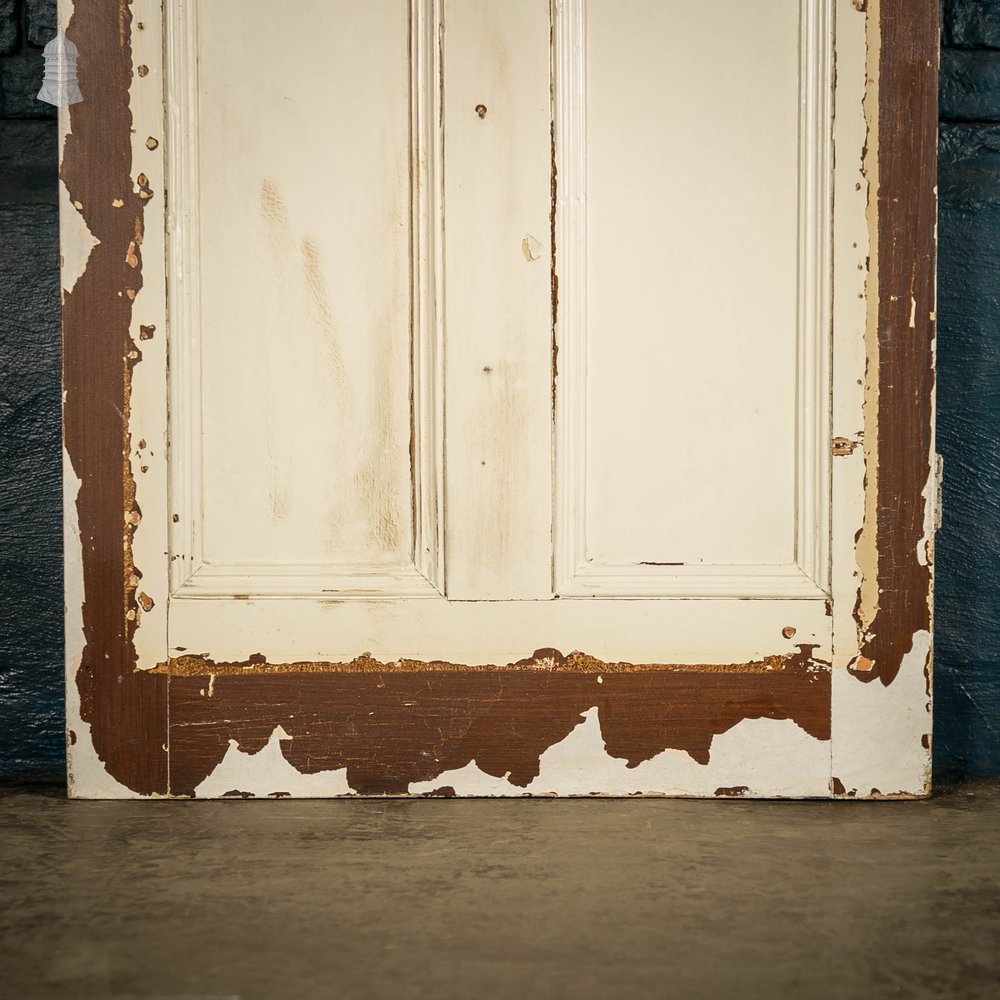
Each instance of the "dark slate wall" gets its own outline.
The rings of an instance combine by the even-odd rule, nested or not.
[[[1000,452],[996,430],[1000,425],[1000,0],[945,0],[942,87],[939,348],[939,449],[945,457],[945,518],[938,540],[936,715],[935,765],[939,779],[1000,773]],[[59,461],[59,365],[56,140],[52,109],[33,98],[40,85],[41,47],[55,32],[54,0],[0,0],[0,778],[63,778],[62,627]]]
[[[0,778],[62,779],[65,765],[62,683],[62,586],[60,453],[60,367],[56,110],[34,99],[42,81],[42,45],[54,35],[55,0],[0,0]]]
[[[939,777],[952,778],[1000,773],[1000,378],[1000,0],[948,0],[945,4],[941,88],[938,383],[938,449],[945,459],[944,520],[937,542],[935,764]]]

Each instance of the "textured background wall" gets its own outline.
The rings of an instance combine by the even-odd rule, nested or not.
[[[57,193],[57,141],[54,109],[34,99],[41,85],[42,55],[40,47],[55,34],[55,0],[0,0],[0,777],[62,778],[64,759],[62,676],[62,578],[61,561],[59,260]]]
[[[936,717],[935,765],[939,777],[953,778],[1000,773],[1000,408],[1000,0],[945,0],[942,72],[939,352],[939,449],[945,457],[945,520],[938,542]],[[34,100],[41,83],[41,47],[54,33],[54,0],[0,0],[0,778],[63,779],[62,626],[59,455],[59,324],[56,138],[53,109]]]
[[[935,761],[940,776],[953,777],[1000,773],[1000,406],[1000,0],[949,0],[945,3],[941,87],[938,385],[938,449],[945,459],[944,522],[937,541]]]

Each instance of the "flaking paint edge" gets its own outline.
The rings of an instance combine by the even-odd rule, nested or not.
[[[82,481],[69,473],[64,521],[68,540],[82,548],[82,580],[67,584],[67,625],[75,636],[75,607],[82,608],[84,642],[80,650],[71,639],[67,662],[68,741],[74,748],[70,793],[79,797],[120,797],[124,794],[166,792],[166,683],[162,678],[146,684],[136,679],[133,636],[140,611],[131,548],[132,532],[140,519],[131,476],[129,424],[131,370],[142,356],[130,334],[135,299],[142,286],[141,247],[144,228],[143,206],[154,195],[143,172],[132,178],[129,132],[131,122],[130,83],[134,78],[131,50],[132,3],[122,0],[82,3],[60,0],[59,21],[81,50],[78,71],[85,100],[62,113],[60,179],[73,211],[79,212],[93,242],[85,256],[82,250],[85,239],[79,226],[69,228],[66,238],[81,240],[80,251],[63,260],[64,436],[68,471],[74,462],[87,464]],[[87,578],[101,585],[86,600]],[[155,0],[135,0],[141,14]],[[108,364],[120,345],[124,353]],[[121,475],[121,494],[112,483]]]
[[[81,718],[80,694],[75,680],[81,666],[85,642],[83,620],[84,593],[83,550],[79,524],[76,518],[76,504],[81,482],[64,445],[62,452],[64,611],[65,643],[64,647],[66,759],[67,793],[73,798],[125,799],[138,797],[108,773],[94,748],[90,725]],[[61,296],[71,293],[86,270],[92,252],[100,242],[87,225],[82,210],[73,203],[67,186],[60,175],[59,181],[60,201],[60,276]],[[60,107],[58,115],[58,136],[60,161],[70,122],[68,109]],[[57,31],[66,32],[71,12],[71,0],[59,0],[57,7]]]
[[[867,189],[868,261],[865,284],[866,322],[865,326],[864,423],[863,459],[864,469],[864,516],[856,544],[855,557],[860,576],[855,616],[858,629],[858,646],[878,612],[878,559],[877,536],[879,476],[878,461],[879,399],[879,228],[878,205],[879,177],[879,141],[881,40],[880,17],[881,0],[870,0],[863,15],[866,20],[866,84],[862,107],[866,128],[862,170]]]
[[[883,47],[883,25],[909,24],[910,13],[898,0],[872,0],[867,5],[868,76],[864,105],[868,133],[864,174],[869,185],[868,214],[870,256],[866,287],[867,307],[865,401],[865,517],[856,545],[856,560],[862,577],[855,612],[858,645],[846,671],[835,669],[832,680],[833,724],[831,792],[838,797],[919,797],[931,793],[931,697],[933,602],[933,534],[936,517],[934,418],[934,360],[936,303],[919,303],[913,295],[907,297],[909,323],[899,330],[889,328],[880,285],[882,247],[912,260],[911,288],[921,276],[920,258],[925,248],[909,239],[900,242],[896,224],[897,210],[882,196],[879,151],[883,121],[882,77],[886,62]],[[909,369],[895,375],[883,367],[882,338],[893,331],[892,355],[900,354],[899,336],[916,336],[925,310],[930,323],[929,394],[924,415],[922,396],[917,411],[918,422],[926,416],[929,433],[928,477],[920,492],[922,533],[909,552],[910,540],[896,531],[892,540],[895,561],[914,560],[904,600],[895,594],[896,608],[884,606],[880,546],[896,508],[881,496],[891,488],[879,481],[883,444],[878,431],[883,379],[921,376],[921,372]],[[892,633],[899,605],[914,600],[927,603],[912,636],[895,635],[891,655],[876,663],[879,629]],[[923,11],[912,14],[936,25],[936,7],[928,0]],[[905,506],[904,484],[895,487],[892,504]],[[911,59],[905,70],[916,73],[918,60]],[[926,593],[920,583],[922,569],[927,575]],[[925,196],[910,183],[914,198]],[[913,420],[909,412],[895,419]],[[886,755],[886,746],[898,748]]]
[[[548,797],[711,796],[719,788],[743,786],[743,797],[826,797],[827,744],[806,734],[791,720],[746,719],[714,739],[711,763],[701,765],[683,751],[669,749],[633,768],[607,753],[595,705],[583,713],[582,721],[562,740],[547,748],[541,756],[539,776],[523,788],[484,772],[473,761],[462,768],[444,771],[432,780],[409,783],[410,796],[501,797]],[[345,768],[302,775],[283,757],[280,746],[292,738],[278,725],[262,750],[244,754],[233,739],[221,763],[196,787],[197,798],[275,798],[287,795],[321,798],[354,796]],[[747,762],[746,746],[755,746],[758,758]]]
[[[137,798],[134,793],[111,776],[98,756],[93,743],[90,724],[82,719],[76,677],[81,665],[85,641],[83,621],[83,605],[85,600],[83,566],[83,549],[78,525],[73,517],[66,517],[63,546],[64,560],[67,777],[67,786],[70,797],[108,799]],[[75,511],[80,482],[74,471],[68,453],[63,449],[63,501],[66,512]]]

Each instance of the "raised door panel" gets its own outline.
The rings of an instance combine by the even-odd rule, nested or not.
[[[669,0],[303,0],[292,23],[263,0],[62,0],[86,98],[64,117],[68,713],[76,794],[478,794],[872,795],[926,787],[933,483],[927,479],[932,406],[933,4],[850,0]],[[919,95],[913,129],[898,124]]]
[[[556,15],[559,311],[558,315],[557,468],[560,496],[557,536],[558,588],[562,595],[822,597],[829,590],[829,358],[833,344],[829,298],[831,173],[832,7],[823,0],[779,0],[735,5],[717,0],[700,4],[564,0]],[[712,37],[712,59],[697,40]]]
[[[384,661],[510,662],[538,647],[580,650],[607,660],[704,662],[764,659],[775,636],[830,650],[824,553],[829,532],[826,364],[831,342],[829,309],[821,307],[829,255],[831,6],[823,0],[773,0],[725,20],[723,71],[682,100],[683,81],[699,72],[689,44],[719,18],[717,8],[569,0],[550,9],[539,3],[311,2],[309,16],[330,58],[304,61],[277,45],[266,3],[242,7],[235,31],[227,3],[180,6],[167,14],[170,79],[171,494],[174,508],[170,648],[176,656],[200,648],[216,662],[236,662],[262,649],[269,662],[349,662],[365,651]],[[677,598],[713,598],[711,636]],[[383,68],[365,87],[356,85],[373,59]],[[757,599],[750,630],[740,601]],[[322,95],[324,129],[316,127],[315,95]]]
[[[411,332],[419,290],[411,177],[413,153],[410,3],[405,0],[377,0],[361,8],[345,0],[311,0],[299,5],[296,19],[277,18],[268,2],[216,2],[174,7],[168,14],[168,41],[176,74],[172,82],[171,368],[174,388],[171,421],[175,591],[203,596],[300,592],[420,593],[430,587],[414,565],[426,524],[414,515],[417,503],[435,508],[433,469],[428,491],[416,495],[420,468],[411,462],[415,374]],[[303,58],[300,43],[303,20],[320,46],[312,58]]]

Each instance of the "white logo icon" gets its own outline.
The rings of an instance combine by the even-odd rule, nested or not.
[[[78,85],[77,74],[78,47],[61,32],[44,47],[45,72],[43,84],[37,99],[58,107],[65,107],[81,102],[83,98]]]

